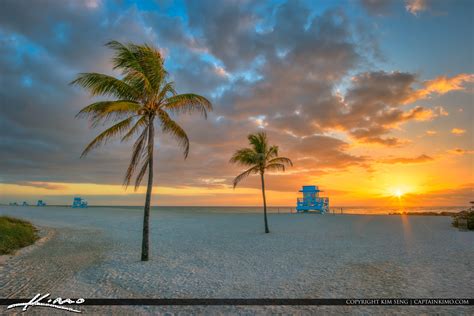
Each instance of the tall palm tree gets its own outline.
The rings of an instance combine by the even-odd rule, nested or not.
[[[293,166],[292,161],[288,158],[278,156],[278,146],[268,144],[268,140],[265,132],[259,132],[259,133],[247,135],[251,148],[243,148],[236,151],[230,160],[231,163],[236,163],[250,168],[245,171],[236,177],[233,182],[234,189],[238,183],[251,174],[260,174],[263,201],[264,213],[265,233],[269,233],[267,218],[267,211],[265,191],[265,184],[264,177],[265,171],[285,171],[287,165]]]
[[[89,143],[82,153],[81,157],[85,156],[93,149],[103,144],[110,139],[116,137],[121,137],[121,141],[126,141],[137,135],[133,148],[130,162],[124,178],[124,185],[128,187],[135,173],[135,191],[138,187],[148,170],[148,180],[144,210],[143,233],[141,260],[146,262],[149,258],[149,225],[150,209],[153,180],[153,160],[155,123],[159,124],[162,131],[175,137],[184,151],[184,157],[187,157],[189,150],[189,140],[184,130],[172,118],[170,114],[188,113],[197,111],[207,118],[207,111],[212,111],[212,104],[205,98],[195,94],[176,94],[173,82],[168,81],[168,75],[164,67],[164,60],[158,50],[148,45],[123,44],[116,41],[111,41],[105,45],[114,50],[113,69],[121,71],[121,78],[98,73],[81,73],[71,84],[80,86],[88,90],[92,96],[106,96],[114,100],[95,102],[83,108],[76,116],[87,117],[91,120],[92,126],[112,121],[113,125],[101,133]]]

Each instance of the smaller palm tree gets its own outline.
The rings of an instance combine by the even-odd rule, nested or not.
[[[265,190],[265,184],[264,177],[265,171],[285,171],[287,165],[293,166],[292,161],[288,158],[278,156],[278,146],[268,144],[268,140],[265,132],[259,132],[259,133],[247,135],[251,148],[243,148],[236,151],[230,160],[231,163],[236,163],[250,168],[245,171],[236,177],[233,182],[234,189],[240,181],[252,174],[260,174],[263,201],[264,213],[265,233],[269,233],[267,217],[267,212]]]

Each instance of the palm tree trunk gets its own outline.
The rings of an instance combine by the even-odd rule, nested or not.
[[[143,230],[142,245],[141,261],[149,261],[149,224],[150,210],[151,198],[153,183],[153,159],[154,137],[154,133],[153,120],[151,117],[148,129],[148,179],[144,212]]]
[[[267,208],[266,204],[265,187],[264,176],[263,172],[260,173],[261,177],[262,191],[264,210],[264,217],[265,229],[265,233],[269,233],[268,223],[267,218]]]

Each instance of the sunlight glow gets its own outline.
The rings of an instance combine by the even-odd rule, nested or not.
[[[393,195],[399,198],[404,194],[400,189],[395,189],[395,192],[394,190]]]

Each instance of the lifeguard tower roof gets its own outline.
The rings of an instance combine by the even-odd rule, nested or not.
[[[324,192],[320,190],[319,190],[318,186],[312,185],[308,186],[302,186],[302,189],[299,190],[299,192]]]

